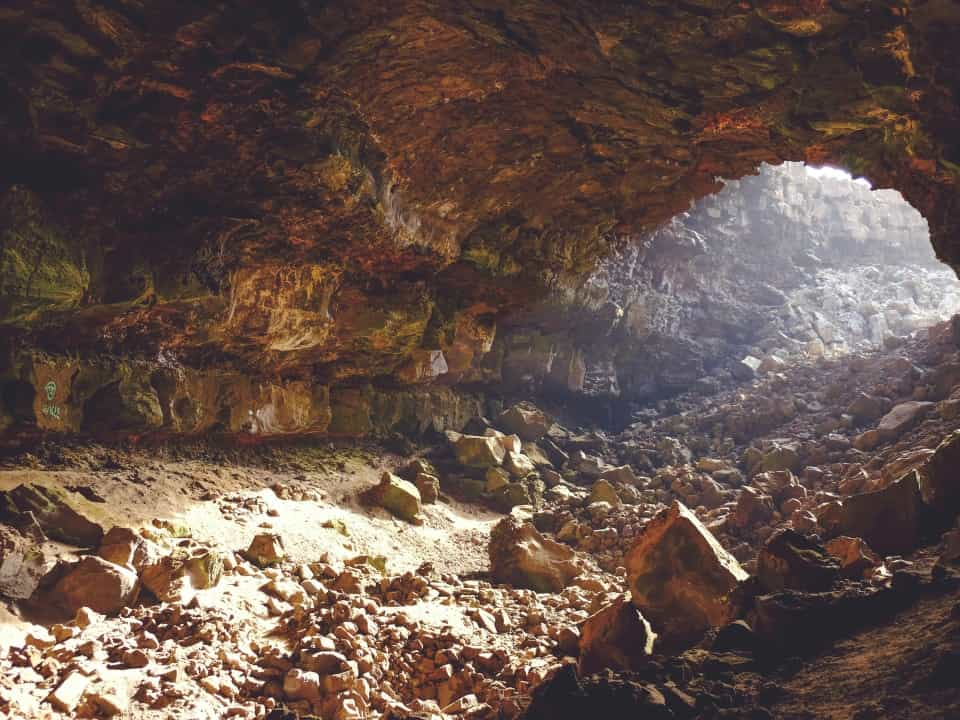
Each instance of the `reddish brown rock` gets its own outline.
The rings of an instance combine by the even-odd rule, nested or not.
[[[625,558],[628,584],[633,602],[650,621],[654,629],[667,645],[680,645],[694,640],[709,628],[722,626],[733,619],[737,610],[734,595],[740,583],[748,577],[734,557],[727,553],[716,539],[684,505],[675,501],[670,509],[661,513],[649,522]]]
[[[495,526],[491,534],[488,550],[492,578],[496,582],[543,592],[560,592],[582,571],[575,559],[575,553],[569,548],[541,535],[531,523],[523,522],[513,515],[508,515]]]
[[[920,537],[920,520],[922,509],[922,501],[920,491],[919,475],[915,470],[882,490],[850,496],[843,501],[841,528],[845,535],[863,538],[871,548],[884,555],[906,553],[916,548]]]
[[[625,597],[621,598],[589,617],[580,625],[579,656],[578,669],[583,676],[607,669],[619,671],[634,671],[639,669],[653,652],[656,635],[637,607]]]
[[[52,592],[52,599],[73,615],[82,607],[88,607],[97,612],[112,616],[135,600],[139,587],[137,575],[130,570],[94,556],[87,556],[77,563],[57,582]]]

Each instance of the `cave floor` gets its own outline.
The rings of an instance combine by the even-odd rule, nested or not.
[[[6,453],[0,461],[0,492],[29,484],[61,490],[71,506],[104,528],[128,527],[168,554],[212,547],[226,559],[220,583],[206,589],[172,587],[163,603],[145,591],[114,617],[94,616],[79,624],[51,602],[55,571],[30,601],[0,606],[0,708],[9,718],[119,717],[147,720],[174,718],[440,717],[513,718],[523,714],[532,692],[573,662],[568,630],[624,594],[624,555],[646,522],[673,500],[683,500],[752,574],[756,569],[756,554],[775,530],[797,523],[797,513],[864,490],[883,487],[929,459],[940,442],[960,425],[960,360],[950,333],[940,327],[896,350],[784,370],[707,396],[688,394],[667,402],[618,434],[572,425],[554,438],[573,456],[585,449],[610,467],[629,464],[645,476],[632,487],[620,487],[623,503],[591,503],[591,482],[555,478],[534,521],[543,532],[570,545],[586,570],[560,593],[540,593],[490,583],[488,545],[492,528],[505,515],[486,502],[463,499],[444,438],[396,451],[374,443],[307,438],[272,441],[138,439],[106,444],[60,438]],[[656,660],[684,687],[691,704],[662,717],[828,719],[960,717],[960,659],[959,580],[952,569],[937,565],[952,581],[938,584],[931,573],[947,538],[923,536],[920,550],[884,557],[885,564],[855,586],[892,593],[898,572],[913,578],[923,591],[893,594],[899,606],[868,626],[825,632],[815,654],[780,648],[778,659],[743,662],[712,653],[709,640],[690,657]],[[433,458],[444,479],[438,503],[423,505],[420,524],[407,523],[361,501],[360,492],[377,484],[384,471],[398,471],[412,456]],[[924,416],[872,450],[857,450],[858,438],[877,421],[848,419],[862,393],[890,398],[889,405],[928,398]],[[801,455],[809,459],[792,477],[799,503],[777,498],[761,521],[735,522],[745,482],[776,496],[770,474],[750,472],[748,458],[790,463]],[[256,563],[243,552],[263,532],[281,537],[285,556],[273,566]],[[85,553],[75,545],[36,540],[46,561],[75,561]],[[324,687],[311,687],[311,667],[319,671]]]

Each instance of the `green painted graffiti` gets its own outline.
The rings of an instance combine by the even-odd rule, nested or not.
[[[42,412],[47,417],[58,419],[61,419],[61,414],[60,409],[57,405],[43,405]],[[57,386],[55,382],[51,380],[44,385],[44,389],[48,402],[52,402],[56,396]]]

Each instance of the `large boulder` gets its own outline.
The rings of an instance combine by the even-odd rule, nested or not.
[[[936,403],[924,401],[909,401],[897,405],[885,415],[881,419],[877,427],[881,437],[885,440],[892,440],[897,438],[916,424],[934,407]]]
[[[46,559],[37,543],[27,536],[8,526],[0,525],[0,596],[22,601],[32,596],[44,575],[50,570],[53,562]]]
[[[52,592],[53,601],[72,614],[82,607],[88,607],[97,612],[109,615],[115,614],[136,599],[139,588],[137,575],[131,570],[94,556],[86,556],[72,567],[55,585]]]
[[[871,548],[883,555],[899,554],[911,551],[917,546],[920,538],[922,503],[920,488],[919,473],[915,470],[882,490],[854,495],[844,500],[840,528],[844,535],[863,538]]]
[[[627,597],[623,596],[583,621],[580,627],[579,655],[579,669],[582,676],[606,669],[629,672],[638,670],[652,653],[656,636],[649,623]]]
[[[499,522],[492,531],[488,548],[492,576],[495,582],[542,592],[559,592],[569,585],[573,578],[581,573],[581,568],[576,560],[574,550],[541,535],[531,523],[523,521],[512,513]]]
[[[551,419],[539,409],[527,403],[522,403],[510,407],[499,416],[498,422],[507,432],[516,434],[524,441],[537,441],[546,435],[552,423]]]
[[[826,590],[833,586],[840,576],[839,563],[825,549],[794,530],[786,529],[774,534],[765,544],[758,556],[757,569],[757,577],[762,588],[767,592],[773,592],[785,589],[792,589],[815,592]]]
[[[708,629],[721,626],[734,619],[738,608],[733,594],[748,575],[690,510],[676,500],[671,508],[662,512],[649,522],[625,558],[628,583],[633,602],[651,622],[665,644],[670,647],[678,647],[695,641]]]
[[[367,491],[366,497],[369,502],[383,507],[396,516],[408,522],[417,522],[421,509],[421,495],[416,485],[388,472],[384,472],[380,483]]]
[[[921,472],[921,487],[923,499],[937,514],[949,517],[960,511],[960,431],[957,431],[943,440],[929,459]]]
[[[453,447],[458,461],[466,467],[479,468],[485,468],[499,466],[503,463],[506,451],[501,441],[495,437],[463,435],[454,440]]]
[[[0,519],[15,525],[29,524],[30,515],[49,538],[83,547],[97,547],[105,535],[103,527],[75,508],[85,505],[60,489],[32,483],[20,485],[11,490],[0,493]]]

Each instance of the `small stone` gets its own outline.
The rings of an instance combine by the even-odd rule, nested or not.
[[[285,553],[282,540],[279,535],[271,533],[262,533],[255,536],[244,555],[249,561],[262,568],[278,564],[284,559]]]

